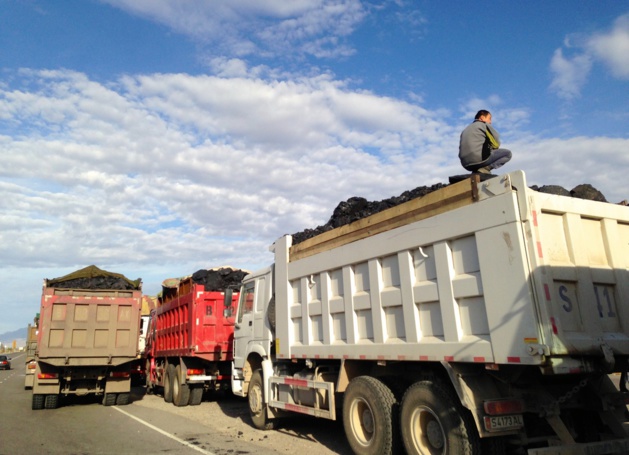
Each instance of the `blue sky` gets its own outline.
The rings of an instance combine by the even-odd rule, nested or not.
[[[53,278],[91,264],[143,280],[146,293],[156,293],[162,280],[219,265],[256,269],[273,260],[267,248],[277,237],[325,223],[338,202],[356,195],[379,200],[419,186],[448,181],[448,176],[464,172],[457,160],[458,135],[479,108],[490,109],[504,145],[515,155],[503,172],[523,169],[531,185],[560,185],[569,190],[581,183],[591,183],[613,203],[629,198],[625,174],[629,166],[629,5],[619,1],[443,2],[411,0],[267,0],[192,1],[180,0],[0,0],[0,280],[2,284],[0,333],[26,326],[38,309],[42,278]]]

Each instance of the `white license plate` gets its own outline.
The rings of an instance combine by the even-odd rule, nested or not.
[[[523,422],[523,418],[521,414],[515,414],[517,415],[495,416],[489,416],[485,417],[485,426],[488,431],[497,431],[504,430],[521,428],[524,426]]]

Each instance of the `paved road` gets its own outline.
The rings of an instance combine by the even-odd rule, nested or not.
[[[221,402],[204,402],[201,406],[178,408],[166,403],[158,396],[144,396],[144,388],[134,388],[131,405],[106,407],[94,399],[64,399],[58,409],[33,411],[31,407],[32,393],[24,389],[24,355],[11,355],[13,370],[0,371],[0,455],[27,454],[167,454],[243,455],[247,454],[272,455],[300,452],[315,452],[319,454],[349,454],[339,422],[306,421],[286,430],[266,432],[255,430],[248,421],[246,403],[231,396]],[[314,427],[315,434],[307,433]]]

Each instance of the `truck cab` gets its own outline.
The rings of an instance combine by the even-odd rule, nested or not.
[[[248,386],[252,376],[255,371],[262,368],[262,361],[270,359],[273,340],[271,321],[267,315],[269,307],[272,303],[273,287],[273,267],[269,267],[248,275],[243,281],[235,324],[234,337],[234,351],[232,378],[232,392],[239,396],[247,396]]]

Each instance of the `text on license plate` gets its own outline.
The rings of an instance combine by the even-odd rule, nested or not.
[[[524,426],[523,422],[523,418],[521,414],[515,414],[517,415],[495,416],[486,416],[484,420],[485,420],[485,426],[487,431],[497,431],[511,429],[521,428]]]

